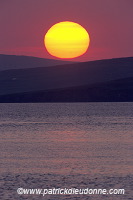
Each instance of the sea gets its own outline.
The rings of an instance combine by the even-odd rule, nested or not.
[[[100,200],[104,199],[113,200],[129,200],[133,199],[133,102],[101,103],[95,103],[17,103],[0,104],[0,199],[3,200],[75,200],[89,200],[93,199]],[[67,191],[65,194],[51,193],[52,189],[62,189]],[[40,194],[33,193],[28,189],[40,189]],[[94,189],[104,191],[105,193],[93,194]],[[84,191],[84,193],[72,193],[72,189],[79,191]],[[110,195],[110,188],[114,193]],[[28,194],[24,193],[27,188]],[[121,195],[120,191],[124,191]]]

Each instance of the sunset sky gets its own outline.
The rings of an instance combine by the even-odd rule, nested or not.
[[[0,0],[0,54],[25,55],[54,59],[55,58],[48,54],[44,46],[43,39],[44,41],[44,36],[50,27],[56,23],[63,21],[72,21],[81,24],[89,33],[91,39],[90,46],[86,54],[80,57],[72,60],[77,61],[85,61],[121,57],[128,57],[133,56],[133,0],[10,0]]]

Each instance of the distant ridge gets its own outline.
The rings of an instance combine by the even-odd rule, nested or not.
[[[30,68],[45,67],[59,65],[72,63],[73,62],[60,60],[49,59],[34,57],[28,56],[8,55],[0,54],[0,71],[12,69],[21,69]]]
[[[0,102],[5,103],[11,103],[9,102],[18,103],[25,103],[30,102],[34,103],[41,102],[88,102],[133,102],[133,78],[125,78],[127,79],[122,79],[114,81],[105,82],[105,83],[96,84],[88,86],[87,85],[83,86],[58,89],[37,91],[27,92],[0,96]]]
[[[78,63],[74,63],[62,65],[48,67],[44,67],[23,69],[15,69],[3,71],[0,72],[0,102],[78,102],[82,101],[86,102],[91,101],[133,101],[133,56],[128,58],[120,58],[87,62]]]

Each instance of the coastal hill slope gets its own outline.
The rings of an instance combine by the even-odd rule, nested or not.
[[[0,102],[61,102],[100,101],[133,101],[133,56],[128,58],[122,58],[103,60],[87,62],[77,63],[73,63],[65,65],[54,66],[48,67],[44,67],[21,69],[15,69],[3,71],[0,72]]]
[[[42,58],[28,56],[24,56],[8,55],[0,54],[0,71],[14,69],[32,68],[41,67],[45,67],[59,65],[73,63],[69,61],[58,60]]]

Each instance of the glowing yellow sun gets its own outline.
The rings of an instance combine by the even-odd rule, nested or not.
[[[65,22],[61,22],[54,25],[50,28],[44,37],[44,43],[47,50],[51,55],[60,58],[74,58],[83,55],[87,50],[89,46],[90,41],[90,37],[87,31],[80,25],[76,23],[67,21],[63,21]]]

